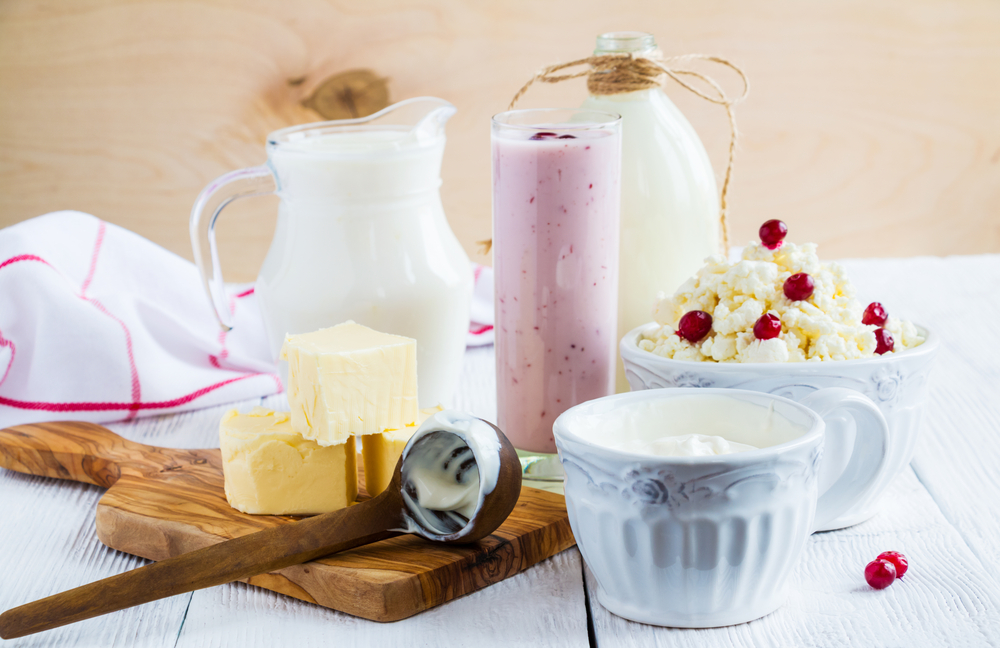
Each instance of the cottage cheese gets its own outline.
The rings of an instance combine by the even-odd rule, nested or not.
[[[854,287],[838,263],[820,263],[814,243],[796,244],[785,242],[774,251],[759,243],[751,243],[745,248],[739,261],[730,265],[723,256],[708,257],[705,266],[679,288],[673,296],[661,300],[655,307],[654,316],[660,328],[643,335],[638,347],[661,356],[681,360],[727,362],[789,362],[860,359],[874,356],[876,347],[875,326],[862,324],[863,306],[856,300]],[[693,344],[679,337],[674,330],[681,316],[690,310],[701,310],[713,315],[712,330],[706,338]],[[884,328],[893,335],[896,353],[918,345],[925,340],[910,322],[889,316]],[[793,301],[784,296],[783,285],[788,276],[801,272],[809,273],[815,284],[814,292],[807,300]],[[754,323],[765,313],[777,315],[782,323],[782,334],[770,340],[757,340],[753,332]]]

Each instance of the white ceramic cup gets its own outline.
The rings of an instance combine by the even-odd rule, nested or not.
[[[637,344],[641,334],[659,328],[657,323],[649,323],[626,334],[620,343],[620,352],[629,384],[633,391],[667,387],[734,388],[765,392],[799,401],[816,390],[831,387],[852,389],[865,395],[876,404],[888,423],[890,432],[889,467],[875,488],[842,514],[816,530],[832,530],[859,524],[875,515],[881,495],[891,481],[909,464],[915,449],[932,361],[939,348],[939,336],[922,327],[917,327],[926,340],[919,346],[896,353],[858,360],[788,363],[724,363],[687,361],[665,358],[640,349]],[[861,427],[863,435],[871,432]]]
[[[786,398],[744,390],[682,388],[649,390],[600,398],[571,408],[554,422],[554,437],[566,475],[565,493],[570,522],[581,553],[598,582],[598,600],[613,613],[635,621],[664,626],[696,628],[724,626],[750,621],[772,612],[784,602],[786,581],[812,531],[827,525],[875,487],[887,467],[889,431],[883,416],[869,399],[853,390],[832,388],[816,391],[797,403]],[[665,415],[655,419],[661,434],[691,434],[690,421],[703,419],[728,430],[724,437],[759,449],[725,455],[670,457],[614,450],[594,441],[595,434],[615,434],[615,416],[660,404],[683,408],[687,423]],[[786,419],[790,430],[778,434],[758,424],[773,406],[773,414]],[[847,419],[855,420],[871,431],[867,434],[852,434]],[[832,457],[849,457],[843,469],[824,457],[824,446]]]

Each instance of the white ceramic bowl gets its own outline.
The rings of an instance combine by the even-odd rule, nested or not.
[[[707,389],[658,389],[604,397],[573,407],[554,421],[554,437],[566,475],[565,490],[569,518],[579,549],[598,582],[598,600],[613,613],[639,622],[676,627],[704,628],[744,623],[768,614],[784,603],[787,578],[797,562],[807,539],[821,520],[830,520],[872,489],[886,466],[888,429],[875,404],[855,391],[842,389],[821,390],[800,404],[784,398],[743,390]],[[667,406],[683,398],[682,408],[705,420],[706,425],[723,425],[731,440],[752,445],[759,449],[716,456],[655,456],[609,448],[595,441],[622,432],[622,425],[653,425],[657,434],[687,434],[691,425]],[[833,430],[842,411],[872,423],[875,435],[847,438]],[[831,484],[824,486],[822,472],[828,469],[824,448],[851,457],[846,470]],[[776,414],[792,424],[780,432],[760,423]],[[636,423],[633,417],[643,410],[646,421]]]
[[[665,358],[640,349],[638,343],[641,333],[658,329],[657,323],[650,323],[630,331],[620,342],[620,351],[628,381],[633,391],[670,387],[733,388],[769,393],[798,401],[816,390],[829,387],[840,387],[855,390],[869,397],[878,407],[887,421],[890,433],[889,464],[881,482],[872,492],[831,523],[818,530],[839,529],[863,522],[876,514],[879,497],[891,480],[902,471],[912,458],[918,434],[931,364],[939,348],[939,336],[921,327],[916,327],[925,338],[924,344],[901,352],[859,360],[788,363],[724,363],[687,361]]]

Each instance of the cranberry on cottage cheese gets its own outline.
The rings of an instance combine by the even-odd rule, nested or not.
[[[703,267],[670,297],[660,300],[655,307],[654,316],[660,327],[643,335],[637,344],[644,350],[665,357],[681,360],[717,362],[791,362],[857,359],[875,357],[877,349],[887,353],[897,353],[920,344],[925,340],[910,322],[889,316],[881,327],[863,323],[863,309],[843,268],[838,263],[820,263],[815,243],[795,244],[786,241],[772,250],[762,243],[751,243],[744,248],[741,259],[732,264],[720,255],[709,257]],[[692,343],[677,334],[678,321],[687,313],[698,310],[711,316],[711,331]],[[753,327],[766,312],[780,319],[782,331],[776,338],[760,339],[754,335]],[[807,274],[813,290],[803,299],[790,299],[786,285],[805,284],[800,274]],[[883,327],[895,344],[887,350],[877,339],[876,330]],[[803,297],[807,290],[792,290],[792,297]]]

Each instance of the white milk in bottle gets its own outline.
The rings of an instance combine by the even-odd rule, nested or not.
[[[584,108],[621,114],[622,118],[621,220],[618,337],[652,319],[652,309],[660,291],[671,292],[697,271],[706,257],[719,251],[719,199],[713,170],[706,151],[694,129],[660,87],[611,95],[592,95],[582,104]],[[595,55],[656,51],[656,44],[652,35],[639,32],[613,32],[598,36]],[[617,391],[629,390],[620,359],[618,365]]]

